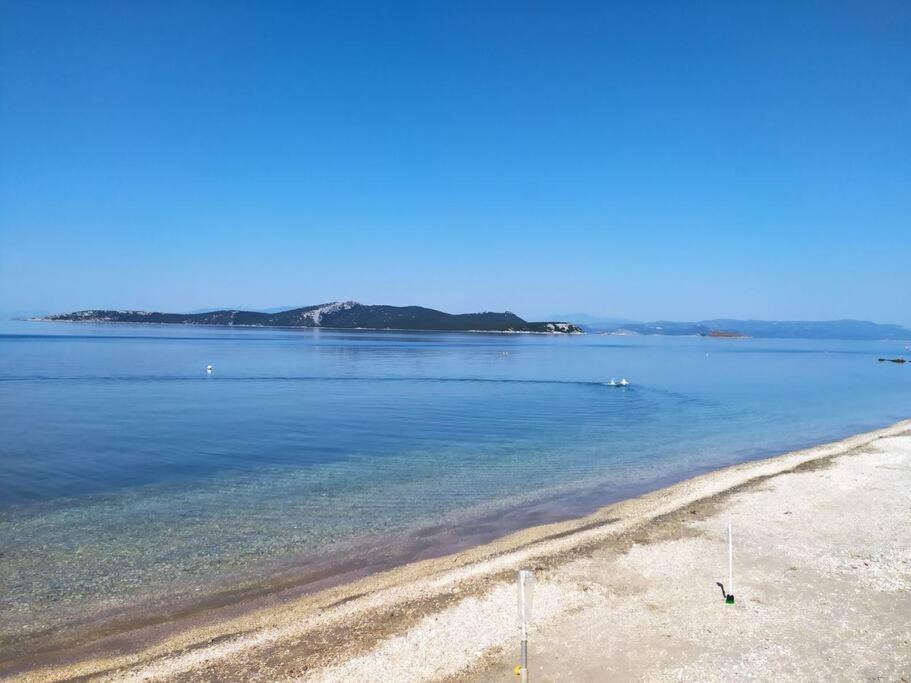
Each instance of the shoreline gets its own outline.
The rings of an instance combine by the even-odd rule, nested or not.
[[[21,657],[0,667],[0,675],[22,675],[22,680],[41,681],[86,676],[167,678],[204,669],[215,675],[242,678],[251,658],[281,677],[309,676],[369,648],[423,618],[448,607],[477,600],[493,591],[510,586],[516,568],[556,568],[594,548],[629,543],[630,537],[684,507],[699,503],[710,505],[760,481],[844,455],[888,437],[910,432],[911,421],[903,421],[889,427],[811,448],[716,470],[640,496],[611,504],[586,517],[519,530],[498,540],[450,555],[417,561],[316,592],[283,599],[281,595],[256,609],[232,614],[230,608],[202,610],[187,622],[111,634],[102,640],[36,657]]]
[[[299,330],[361,331],[374,332],[405,332],[463,334],[502,334],[506,335],[523,334],[557,335],[576,336],[588,334],[584,331],[572,331],[550,330],[546,331],[528,330],[484,330],[468,329],[462,330],[391,328],[349,327],[335,327],[318,325],[308,326],[253,325],[237,324],[181,323],[142,322],[134,321],[78,320],[59,320],[44,318],[26,318],[24,319],[11,319],[21,322],[73,323],[77,324],[122,325],[146,325],[159,326],[204,328],[208,327],[219,328]]]
[[[445,558],[493,544],[521,532],[563,523],[571,524],[588,519],[605,507],[640,497],[715,471],[821,445],[852,436],[847,432],[756,452],[744,460],[740,456],[719,464],[660,475],[646,482],[606,492],[601,481],[533,497],[517,503],[447,519],[435,525],[410,527],[392,542],[378,536],[365,537],[324,554],[303,554],[265,561],[256,568],[256,579],[251,571],[211,575],[205,587],[172,586],[168,592],[157,590],[139,595],[124,604],[81,613],[76,617],[24,632],[15,628],[19,636],[0,635],[0,675],[21,669],[16,663],[28,661],[61,663],[84,658],[80,655],[109,652],[111,642],[119,650],[127,646],[135,650],[196,626],[203,617],[208,621],[233,619],[426,560]]]

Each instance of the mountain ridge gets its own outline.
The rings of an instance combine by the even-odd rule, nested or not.
[[[510,312],[487,312],[455,314],[418,306],[365,305],[354,301],[338,301],[291,309],[274,313],[228,309],[196,313],[169,313],[127,310],[113,310],[91,309],[41,317],[36,320],[53,321],[156,324],[181,324],[261,327],[292,327],[350,329],[368,329],[450,331],[565,333],[583,333],[582,329],[574,324],[561,321],[529,322]]]

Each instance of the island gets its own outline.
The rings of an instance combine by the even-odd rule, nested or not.
[[[241,310],[216,310],[199,313],[168,313],[126,310],[84,310],[35,318],[35,320],[76,322],[203,325],[260,327],[321,328],[421,331],[582,334],[583,330],[575,324],[561,321],[529,322],[511,312],[489,312],[454,314],[418,306],[365,305],[354,301],[339,301],[330,303],[307,306],[273,313]]]
[[[701,336],[712,338],[746,339],[749,338],[749,335],[734,331],[722,330],[716,330],[714,329],[704,333],[700,333]]]

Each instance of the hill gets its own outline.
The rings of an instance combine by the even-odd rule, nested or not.
[[[510,312],[492,312],[453,314],[417,306],[365,305],[352,301],[309,306],[271,313],[239,310],[221,310],[186,314],[120,310],[86,310],[43,317],[39,320],[83,322],[211,325],[267,327],[317,327],[347,329],[385,329],[408,330],[566,333],[582,333],[581,327],[565,322],[529,322]]]

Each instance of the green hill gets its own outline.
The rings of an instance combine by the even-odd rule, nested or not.
[[[510,312],[492,312],[453,314],[417,306],[365,305],[352,301],[309,306],[271,313],[239,310],[221,310],[190,314],[113,310],[87,310],[48,316],[40,319],[54,321],[213,325],[271,327],[317,327],[347,329],[384,329],[407,330],[565,333],[582,333],[581,327],[565,322],[529,322]]]

